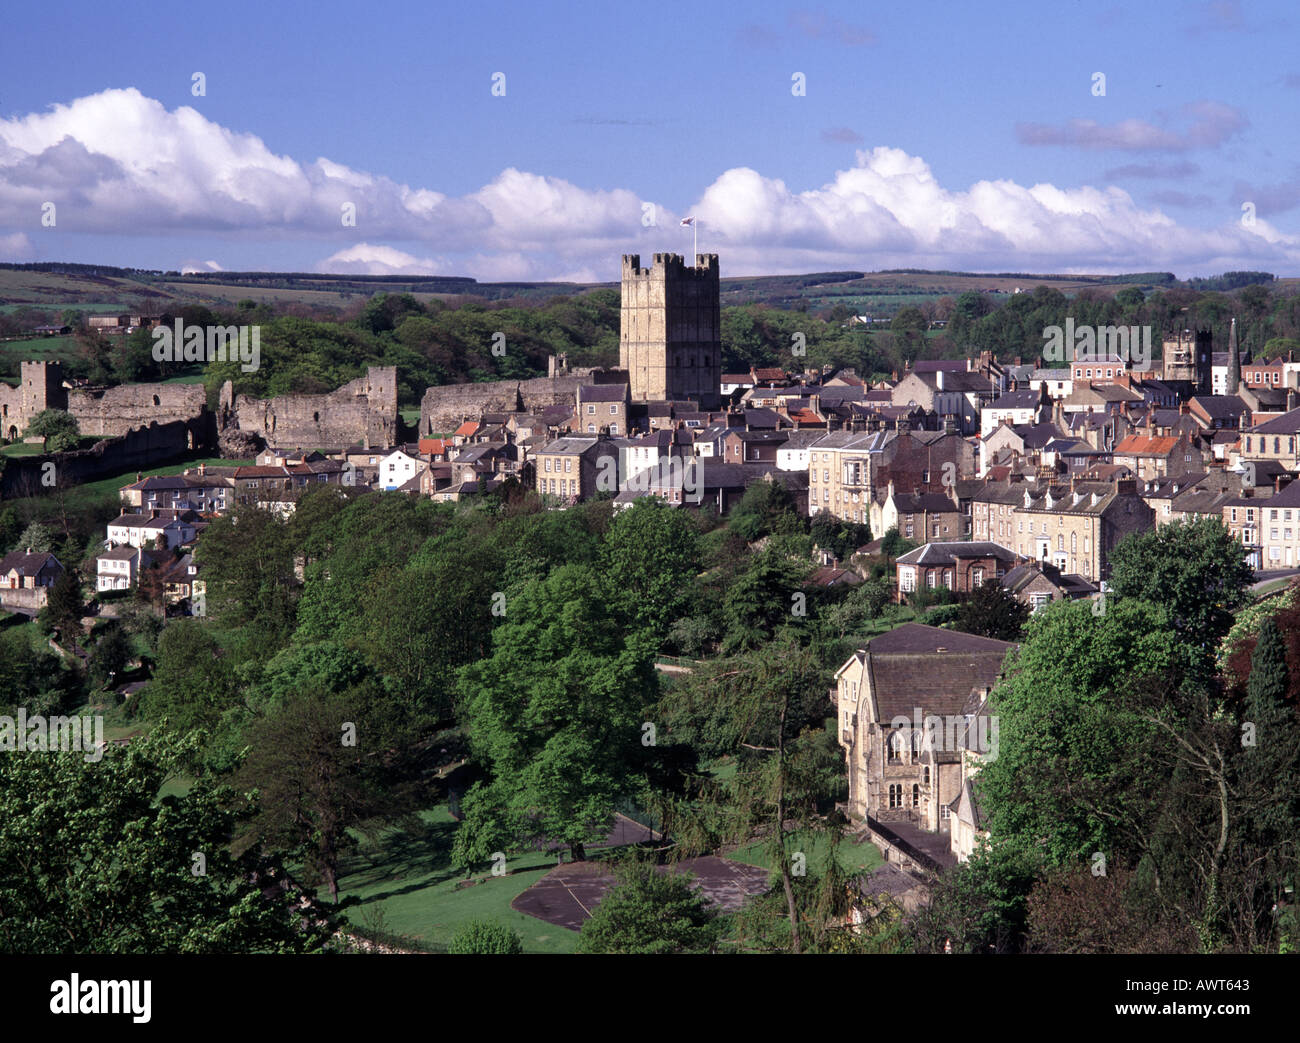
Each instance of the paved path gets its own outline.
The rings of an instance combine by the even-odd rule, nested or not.
[[[511,904],[515,910],[572,930],[578,930],[617,880],[604,863],[579,862],[558,866],[539,881],[518,895]],[[710,903],[726,911],[736,911],[749,897],[768,891],[768,870],[712,856],[686,860],[671,867],[658,867],[660,872],[695,873],[694,885]]]
[[[1300,569],[1285,569],[1281,570],[1259,571],[1255,573],[1255,581],[1252,585],[1252,589],[1256,591],[1283,578],[1300,575]]]

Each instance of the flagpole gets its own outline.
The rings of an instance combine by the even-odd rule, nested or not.
[[[698,265],[698,216],[692,221],[693,237],[693,253],[692,266]]]

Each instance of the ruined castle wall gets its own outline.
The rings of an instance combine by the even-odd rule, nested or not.
[[[203,384],[169,384],[156,383],[124,385],[118,387],[73,390],[68,393],[68,411],[77,419],[82,435],[98,437],[116,437],[153,422],[192,421],[205,412],[206,394]]]
[[[485,412],[510,412],[519,409],[530,412],[549,406],[560,405],[575,407],[578,386],[626,382],[627,374],[619,370],[583,369],[562,376],[537,378],[519,381],[500,381],[433,386],[427,389],[421,401],[420,435],[449,433],[466,420],[477,420]]]
[[[222,389],[219,421],[222,427],[236,427],[246,435],[257,435],[271,448],[341,447],[365,443],[375,448],[395,445],[399,437],[396,367],[371,367],[367,374],[330,393],[322,395],[287,395],[263,400],[234,395],[228,382]]]
[[[0,476],[0,500],[44,494],[53,490],[42,478],[50,473],[60,485],[76,485],[129,472],[151,469],[183,458],[192,445],[191,424],[177,420],[165,423],[157,423],[128,432],[122,436],[103,440],[91,448],[71,452],[9,458]],[[44,466],[51,461],[55,466],[52,472]]]
[[[21,436],[29,420],[26,416],[21,388],[16,388],[0,380],[0,437],[7,439],[14,440]]]

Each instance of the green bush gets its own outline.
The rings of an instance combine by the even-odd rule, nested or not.
[[[448,952],[455,954],[517,954],[523,952],[521,937],[516,932],[494,920],[476,919],[467,923],[456,932],[448,947]]]

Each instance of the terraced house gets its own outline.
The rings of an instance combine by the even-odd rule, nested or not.
[[[1046,486],[1038,493],[1026,487],[1014,512],[1015,529],[1013,549],[1022,556],[1049,562],[1062,572],[1078,574],[1091,581],[1108,579],[1109,573],[1109,553],[1128,534],[1154,528],[1155,514],[1138,494],[1135,479],[1123,478],[1112,483],[1072,481],[1069,486]]]
[[[1022,483],[1004,482],[987,482],[971,497],[971,539],[977,541],[991,541],[1008,548],[1015,547],[1015,510],[1022,503],[1026,486]]]
[[[1229,530],[1243,545],[1247,553],[1247,559],[1255,569],[1279,569],[1300,565],[1300,483],[1290,482],[1279,492],[1265,498],[1256,496],[1227,499],[1222,508],[1224,520]]]
[[[888,435],[882,431],[864,434],[842,431],[829,433],[808,447],[809,502],[809,515],[824,511],[844,520],[865,524],[869,519],[872,483],[872,452],[881,449]]]
[[[1241,437],[1240,454],[1242,460],[1264,460],[1277,461],[1289,471],[1300,471],[1300,409],[1296,409],[1249,429]]]

